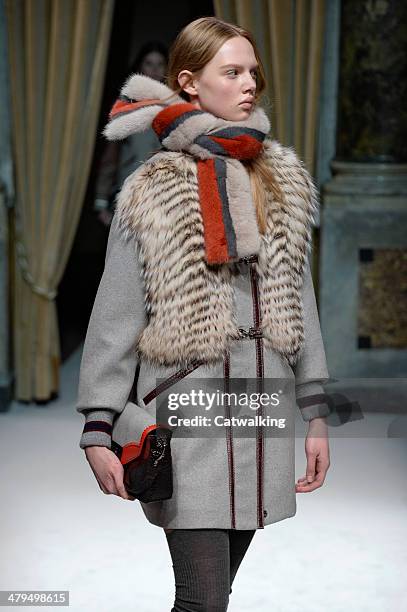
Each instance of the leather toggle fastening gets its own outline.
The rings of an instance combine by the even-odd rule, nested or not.
[[[251,327],[248,329],[242,328],[244,327],[239,327],[239,331],[241,335],[241,339],[248,338],[250,339],[261,338],[263,337],[263,332],[262,328],[255,327]]]
[[[252,255],[240,258],[238,261],[238,263],[244,263],[242,262],[249,263],[254,263],[258,261],[258,257],[257,253]]]

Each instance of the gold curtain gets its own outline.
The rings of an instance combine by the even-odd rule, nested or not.
[[[264,95],[263,106],[268,113],[271,121],[273,136],[283,144],[292,146],[304,161],[312,174],[315,170],[315,159],[321,76],[325,10],[325,0],[214,0],[215,12],[217,17],[249,29],[254,35],[264,63],[268,82],[268,88]]]
[[[6,7],[10,77],[13,153],[15,170],[16,196],[14,211],[15,257],[13,294],[15,399],[28,401],[49,399],[59,391],[60,350],[55,298],[69,256],[79,220],[89,173],[95,139],[115,0],[6,0]]]

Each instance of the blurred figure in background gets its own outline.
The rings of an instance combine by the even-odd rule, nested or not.
[[[144,132],[132,135],[125,139],[115,142],[106,142],[104,146],[96,172],[96,183],[94,209],[100,221],[106,225],[110,225],[113,216],[115,203],[115,197],[127,176],[156,151],[161,145],[154,130],[150,128]],[[168,54],[167,47],[158,41],[150,41],[142,46],[135,60],[130,68],[130,74],[140,73],[164,83],[167,66]]]

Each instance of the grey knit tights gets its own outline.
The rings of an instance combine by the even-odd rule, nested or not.
[[[232,592],[232,584],[241,562],[247,550],[256,530],[200,529],[175,529],[165,533],[171,556],[175,580],[175,602],[171,612],[226,612],[229,601],[229,596]]]

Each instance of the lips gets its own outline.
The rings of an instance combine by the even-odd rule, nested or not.
[[[252,105],[253,104],[253,100],[251,99],[247,99],[249,100],[245,100],[240,103],[240,105],[244,104],[248,104]]]

